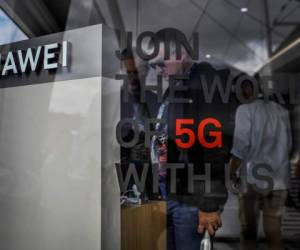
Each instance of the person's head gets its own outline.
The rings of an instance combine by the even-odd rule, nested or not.
[[[252,81],[251,81],[249,77],[245,73],[241,73],[235,77],[234,80],[234,85],[236,85],[238,81],[239,81],[243,80],[240,83],[242,94],[243,95],[245,99],[249,99],[253,97],[255,93],[254,92],[254,88],[253,84],[256,84]]]
[[[148,71],[147,66],[147,62],[138,59],[133,50],[127,48],[122,51],[121,56],[121,68],[123,72],[123,73],[128,75],[129,85],[129,90],[130,92],[134,92],[138,90],[140,86],[140,82],[141,78],[146,76]]]
[[[164,78],[168,78],[171,75],[181,74],[193,63],[185,48],[181,45],[181,52],[179,60],[176,57],[176,39],[180,38],[184,39],[184,34],[180,31],[176,29],[172,28],[166,28],[159,30],[156,34],[156,36],[159,40],[160,49],[158,54],[155,58],[150,61],[150,65],[157,70],[158,74],[161,74]],[[169,59],[165,60],[165,55],[166,51],[165,44],[169,43],[170,55]]]
[[[252,96],[253,98],[254,92],[253,84],[250,80],[247,80],[243,81],[242,85],[242,89],[244,97],[247,99],[251,98]]]

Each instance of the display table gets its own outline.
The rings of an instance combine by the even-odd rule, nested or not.
[[[122,207],[121,212],[121,242],[122,250],[166,250],[166,203],[161,201],[153,201],[148,203],[137,206],[126,206]]]

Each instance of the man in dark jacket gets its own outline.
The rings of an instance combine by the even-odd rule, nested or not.
[[[216,77],[224,83],[229,75],[227,71],[219,72],[210,65],[206,63],[197,64],[193,63],[186,50],[182,47],[180,59],[176,59],[176,38],[184,35],[176,29],[163,29],[158,32],[157,36],[161,42],[160,50],[157,57],[151,61],[151,64],[166,81],[173,82],[173,90],[169,87],[164,93],[162,102],[158,112],[157,118],[165,121],[165,123],[157,123],[155,127],[157,134],[152,137],[151,149],[152,163],[158,166],[160,189],[161,193],[168,201],[168,249],[193,250],[199,249],[202,234],[206,230],[213,236],[221,224],[220,213],[227,199],[227,193],[224,183],[224,177],[225,163],[229,160],[230,140],[233,128],[229,123],[230,106],[223,103],[217,93],[213,97],[210,104],[206,102],[201,81],[205,81],[209,89]],[[222,132],[222,142],[215,146],[210,135],[221,135]],[[169,42],[170,59],[165,60],[164,42]],[[199,124],[203,121],[207,121],[207,125],[200,129]],[[180,79],[174,75],[182,75],[184,79]],[[180,102],[173,101],[178,98],[182,98]],[[210,190],[204,190],[208,183]],[[202,182],[196,179],[201,176]],[[177,185],[174,191],[174,181]],[[176,175],[173,173],[176,166]],[[174,86],[178,91],[174,92]],[[205,174],[206,180],[202,180]],[[167,36],[168,40],[164,40]]]
[[[174,86],[165,89],[156,118],[161,121],[154,124],[155,134],[152,138],[150,148],[152,165],[155,170],[158,165],[159,184],[161,194],[168,202],[167,221],[167,244],[168,250],[198,250],[205,229],[212,235],[221,227],[221,220],[220,213],[227,199],[227,193],[224,183],[224,175],[225,163],[229,159],[230,139],[233,129],[228,125],[230,109],[229,105],[223,104],[217,93],[213,97],[210,104],[206,102],[201,85],[201,81],[205,81],[209,89],[216,76],[224,83],[228,75],[228,71],[217,71],[207,63],[195,64],[184,49],[181,50],[181,59],[175,59],[175,39],[179,36],[185,36],[181,32],[175,29],[164,29],[157,32],[157,36],[164,44],[164,38],[168,37],[170,45],[170,59],[164,60],[164,48],[162,44],[157,57],[150,61],[150,65],[157,70],[158,75],[163,75],[164,81]],[[182,75],[184,79],[179,80],[171,79],[174,75]],[[204,121],[208,122],[200,128],[198,124]],[[214,139],[220,139],[214,147]],[[205,178],[206,180],[200,181],[196,178]],[[178,97],[185,101],[178,102]],[[136,87],[138,93],[140,88]]]

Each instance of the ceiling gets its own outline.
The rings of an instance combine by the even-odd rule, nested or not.
[[[200,51],[203,56],[209,53],[212,57],[210,60],[231,65],[236,68],[251,73],[256,72],[266,61],[268,57],[266,42],[266,30],[264,5],[262,0],[188,0],[184,1],[176,0],[170,0],[142,1],[132,0],[124,1],[118,0],[126,29],[139,33],[146,30],[151,30],[155,31],[164,27],[174,27],[184,31],[189,38],[193,32],[199,32],[200,38]],[[283,26],[273,26],[274,20],[279,20],[287,22],[300,22],[300,3],[297,1],[273,0],[269,0],[269,8],[270,22],[272,26],[272,45],[273,51],[280,45],[295,28],[295,25]],[[245,13],[240,12],[242,7],[247,7],[249,12]],[[282,11],[284,4],[288,4],[286,8]]]
[[[268,58],[266,34],[266,14],[263,0],[134,0],[15,0],[4,0],[6,6],[17,19],[32,32],[32,36],[37,36],[92,24],[103,23],[115,28],[132,32],[136,35],[143,31],[156,31],[161,28],[170,27],[178,28],[190,37],[193,32],[199,32],[200,40],[200,54],[201,60],[209,60],[216,64],[228,65],[239,70],[254,73],[265,64]],[[272,48],[274,52],[283,42],[287,43],[287,37],[293,37],[292,33],[300,22],[300,0],[268,0],[269,4],[268,8],[272,41]],[[285,25],[277,26],[273,22],[284,22]],[[241,12],[241,8],[247,8],[248,12]],[[205,58],[209,54],[211,58]]]

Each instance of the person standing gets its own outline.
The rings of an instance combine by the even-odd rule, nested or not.
[[[203,90],[201,90],[201,74],[211,80],[218,72],[209,64],[205,63],[196,64],[192,61],[186,50],[182,47],[180,59],[176,58],[176,37],[184,38],[181,32],[172,28],[166,28],[157,32],[156,35],[160,42],[160,49],[158,55],[150,61],[150,65],[156,69],[157,74],[162,76],[164,81],[171,83],[173,77],[177,75],[184,76],[183,80],[175,80],[174,86],[179,89],[183,88],[188,91],[178,91],[175,95],[176,98],[190,99],[190,103],[174,103],[172,100],[174,94],[170,87],[165,88],[161,104],[159,108],[157,118],[165,120],[165,123],[157,123],[155,126],[156,135],[152,136],[151,149],[152,164],[158,166],[160,189],[162,195],[167,201],[167,250],[199,250],[204,231],[208,231],[212,237],[222,225],[220,213],[227,199],[227,192],[224,183],[224,166],[225,160],[224,151],[225,147],[212,150],[209,150],[201,146],[197,141],[188,149],[179,148],[176,144],[176,130],[175,125],[177,119],[192,118],[195,123],[189,127],[196,132],[198,125],[201,120],[207,117],[220,117],[218,107],[222,111],[223,105],[206,104],[203,99]],[[219,197],[213,195],[205,196],[205,183],[197,181],[193,193],[188,193],[188,165],[192,163],[195,174],[200,175],[205,174],[205,163],[211,164],[211,178],[210,182],[212,191],[218,193]],[[184,168],[178,171],[176,180],[176,192],[171,192],[170,173],[171,170],[166,167],[168,163],[175,164],[180,163]],[[170,55],[170,59],[165,59],[165,42],[169,42]],[[168,36],[168,40],[163,40]]]
[[[137,57],[133,50],[125,49],[121,53],[120,59],[122,72],[127,78],[126,84],[123,84],[121,91],[121,119],[130,119],[136,123],[138,128],[139,138],[136,144],[130,147],[121,147],[121,165],[122,175],[126,176],[129,170],[129,167],[133,165],[138,176],[140,179],[145,169],[145,165],[149,165],[150,161],[150,151],[145,142],[145,123],[147,119],[154,118],[156,117],[158,106],[156,94],[150,91],[146,91],[145,96],[145,102],[141,102],[140,98],[141,84],[141,79],[145,78],[148,72],[148,64]],[[139,190],[142,194],[142,199],[152,199],[157,197],[153,193],[152,174],[147,170],[147,177],[146,177],[144,190]],[[131,141],[134,135],[134,132],[132,126],[128,124],[127,126],[123,126],[121,135],[123,141]],[[133,185],[137,185],[136,181],[132,176],[126,188],[129,191]]]
[[[290,122],[288,110],[273,101],[266,101],[253,98],[254,94],[254,88],[250,80],[244,80],[241,85],[243,94],[246,99],[255,99],[249,103],[240,105],[237,110],[235,120],[235,125],[233,146],[231,151],[232,155],[230,162],[230,174],[232,179],[236,179],[238,169],[242,172],[246,173],[246,188],[239,194],[239,216],[241,227],[241,250],[252,250],[257,249],[257,234],[260,211],[262,211],[263,221],[263,227],[269,249],[274,250],[284,250],[281,229],[281,222],[287,195],[287,191],[290,185],[290,156],[292,145]]]

